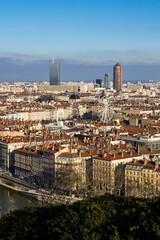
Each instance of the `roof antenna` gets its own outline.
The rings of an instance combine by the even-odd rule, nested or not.
[[[52,56],[52,62],[54,65],[55,59],[54,61],[54,56]]]

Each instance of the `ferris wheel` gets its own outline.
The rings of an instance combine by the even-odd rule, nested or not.
[[[107,96],[103,96],[101,99],[102,108],[101,109],[99,112],[100,116],[100,120],[103,122],[109,122],[113,119],[115,115],[115,111],[112,109],[110,99],[108,98],[105,97]]]

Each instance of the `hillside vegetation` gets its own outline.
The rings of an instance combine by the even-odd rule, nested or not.
[[[105,239],[110,240],[127,239],[131,240],[134,239],[138,240],[139,239],[160,239],[160,199],[148,200],[143,200],[131,198],[120,197],[106,194],[107,195],[75,203],[73,205],[53,207],[52,206],[37,208],[26,208],[14,211],[4,216],[0,220],[0,239],[18,240],[45,239],[72,240],[76,239],[78,240],[82,239],[87,240],[101,240]]]

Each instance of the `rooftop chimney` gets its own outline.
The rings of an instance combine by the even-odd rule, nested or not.
[[[23,147],[24,151],[26,147],[26,144],[24,144]]]
[[[81,158],[81,149],[79,152],[79,158]]]
[[[38,150],[37,145],[36,143],[35,148],[35,152]]]
[[[61,145],[59,148],[59,156],[61,153]]]
[[[144,165],[146,165],[148,161],[146,160],[148,159],[144,159]]]
[[[137,161],[136,159],[133,159],[133,160],[134,165]]]
[[[159,161],[157,160],[155,160],[155,170],[158,169],[159,165]]]
[[[103,153],[102,157],[103,155],[103,158],[105,158],[107,157],[107,153]]]
[[[72,153],[72,140],[70,139],[69,152]]]
[[[140,152],[140,146],[138,144],[137,149],[138,155]]]

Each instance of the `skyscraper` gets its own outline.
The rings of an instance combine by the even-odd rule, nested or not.
[[[122,74],[122,66],[118,63],[114,66],[113,71],[113,88],[117,91],[118,91],[122,89],[122,84],[123,80],[122,77],[123,79]]]
[[[102,79],[96,79],[96,84],[99,84],[99,87],[102,87]]]
[[[110,74],[108,73],[106,73],[104,79],[104,86],[106,89],[110,89]]]
[[[60,61],[56,61],[55,63],[53,58],[52,62],[49,67],[50,75],[50,85],[60,85]]]

